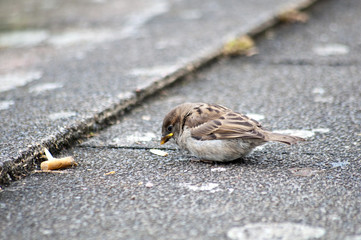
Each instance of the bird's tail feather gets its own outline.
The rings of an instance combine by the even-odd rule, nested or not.
[[[300,141],[304,141],[306,140],[300,137],[287,135],[278,133],[268,132],[267,131],[267,135],[266,140],[269,141],[274,141],[283,143],[291,145],[292,144],[294,144]]]

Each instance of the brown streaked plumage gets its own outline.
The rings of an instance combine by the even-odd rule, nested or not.
[[[235,112],[230,109],[220,105],[201,103],[184,103],[171,110],[164,118],[162,128],[162,137],[161,144],[167,142],[170,138],[174,138],[178,146],[182,149],[188,150],[192,154],[203,160],[222,161],[231,161],[246,155],[254,148],[269,141],[275,141],[289,144],[293,144],[299,141],[304,141],[303,138],[275,133],[270,132],[263,129],[260,123],[240,113]]]

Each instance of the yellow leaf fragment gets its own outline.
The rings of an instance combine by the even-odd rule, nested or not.
[[[297,22],[304,23],[308,21],[309,20],[309,16],[308,14],[295,9],[290,9],[282,12],[278,15],[279,20],[283,22],[289,23],[293,23]]]
[[[107,173],[104,174],[107,175],[111,175],[117,173],[115,171],[111,171]]]
[[[223,54],[228,56],[241,55],[251,56],[255,54],[257,54],[257,49],[255,45],[255,43],[252,38],[247,35],[245,35],[240,37],[229,41],[224,45],[223,50]]]

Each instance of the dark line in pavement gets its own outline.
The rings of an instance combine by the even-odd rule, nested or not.
[[[173,148],[164,148],[150,147],[146,147],[128,146],[120,146],[108,145],[104,146],[90,145],[80,145],[75,147],[82,148],[88,148],[105,149],[128,149],[141,150],[145,150],[156,149],[163,150],[176,151],[179,149]]]
[[[122,146],[108,145],[104,146],[98,145],[80,145],[75,147],[76,148],[85,148],[104,149],[127,149],[140,150],[144,150],[157,149],[167,151],[177,151],[180,149],[174,148],[167,148],[161,147],[163,148],[153,147],[147,147],[127,146]],[[338,154],[339,153],[329,152],[300,152],[301,154],[310,155],[329,155],[333,156]],[[284,151],[279,153],[283,155],[292,154],[292,152],[290,151]],[[268,151],[258,151],[254,154],[260,153],[265,154],[270,152]]]

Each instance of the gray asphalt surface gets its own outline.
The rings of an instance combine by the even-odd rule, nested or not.
[[[125,116],[115,125],[58,156],[73,155],[80,166],[58,173],[36,173],[5,188],[0,194],[0,236],[4,239],[224,239],[354,239],[361,239],[361,169],[360,165],[361,125],[361,82],[360,78],[361,40],[358,28],[360,20],[361,2],[349,0],[343,1],[321,1],[309,10],[310,21],[305,24],[283,25],[260,36],[257,40],[259,54],[251,57],[224,59],[193,75],[145,102]],[[149,148],[159,148],[160,128],[162,119],[170,108],[185,101],[215,102],[260,118],[264,126],[273,130],[287,130],[307,138],[307,142],[291,147],[280,144],[269,144],[242,160],[224,164],[210,164],[191,161],[193,157],[177,150],[174,144],[160,146],[170,154],[166,158],[149,153]]]
[[[195,1],[155,0],[151,2],[143,0],[135,1],[60,1],[31,1],[16,0],[0,2],[0,72],[0,117],[2,124],[0,131],[0,184],[19,178],[34,167],[34,159],[41,153],[44,146],[54,149],[61,149],[63,145],[69,145],[84,132],[95,131],[107,124],[104,119],[120,114],[135,102],[141,102],[142,96],[152,93],[184,72],[191,71],[193,65],[209,58],[232,36],[249,32],[272,19],[285,7],[306,0],[263,0],[258,2],[229,0]],[[164,78],[170,75],[174,76],[168,80]]]

